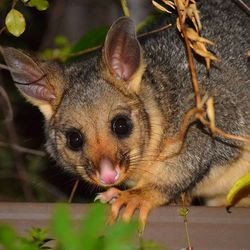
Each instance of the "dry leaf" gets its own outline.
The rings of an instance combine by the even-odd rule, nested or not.
[[[247,56],[250,57],[250,50],[248,51],[247,52]]]
[[[198,54],[203,57],[208,58],[212,60],[216,61],[220,60],[217,57],[207,50],[204,44],[200,42],[196,42],[192,44],[193,48],[194,51]]]
[[[158,9],[164,12],[171,13],[173,13],[158,3],[156,1],[152,0],[152,4]]]
[[[181,29],[180,21],[179,17],[177,17],[176,22],[176,26],[178,30],[181,34],[182,36]]]
[[[174,9],[175,9],[175,3],[173,1],[167,0],[162,0],[165,4]]]
[[[205,38],[199,36],[199,35],[195,30],[191,28],[187,28],[186,30],[188,38],[193,41],[197,41],[202,43],[206,43],[211,45],[215,45],[213,44],[215,43]]]
[[[178,5],[181,12],[182,10],[182,12],[186,10],[185,1],[183,0],[175,0],[175,5],[176,5],[178,1]]]
[[[196,30],[199,31],[202,29],[202,25],[201,25],[199,12],[197,8],[196,3],[191,3],[188,7],[186,11],[187,11],[187,15],[192,22],[195,27]]]

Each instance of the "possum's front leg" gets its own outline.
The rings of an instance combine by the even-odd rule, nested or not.
[[[97,195],[96,200],[100,200],[103,203],[107,203],[111,204],[111,210],[109,218],[109,223],[113,223],[117,218],[122,207],[125,206],[124,210],[121,216],[123,220],[127,222],[130,221],[136,209],[139,209],[139,214],[138,219],[139,223],[140,231],[143,232],[148,216],[149,212],[155,207],[162,205],[167,202],[167,196],[152,188],[146,187],[141,187],[139,188],[135,188],[124,191],[121,191],[115,188],[111,188],[104,192]]]

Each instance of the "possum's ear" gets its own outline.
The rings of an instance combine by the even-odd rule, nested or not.
[[[63,89],[62,83],[59,84],[60,73],[61,69],[58,65],[51,63],[39,63],[35,62],[32,58],[21,51],[13,48],[0,48],[5,61],[8,67],[14,82],[17,87],[20,91],[26,98],[26,99],[39,108],[44,115],[46,119],[50,119],[53,114],[54,107],[58,101],[61,97]]]
[[[103,49],[104,64],[113,78],[116,80],[121,80],[125,82],[131,90],[137,92],[139,91],[141,79],[144,71],[144,66],[142,56],[142,51],[139,43],[136,36],[135,26],[133,21],[127,17],[121,17],[112,25],[108,32]]]

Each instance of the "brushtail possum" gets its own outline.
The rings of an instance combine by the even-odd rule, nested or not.
[[[139,220],[144,225],[149,211],[154,207],[172,202],[178,198],[181,193],[188,193],[193,197],[203,197],[209,205],[224,205],[226,192],[238,178],[250,170],[250,157],[249,144],[224,138],[219,135],[213,135],[210,130],[199,121],[194,119],[190,123],[180,146],[170,140],[178,135],[186,113],[196,106],[184,45],[182,38],[176,29],[174,18],[165,18],[166,23],[173,23],[171,28],[138,39],[133,21],[127,17],[122,17],[114,22],[107,34],[103,48],[86,59],[66,65],[48,61],[40,61],[15,48],[1,48],[2,53],[17,87],[27,100],[38,107],[45,117],[45,132],[47,139],[46,148],[50,155],[64,168],[79,175],[87,181],[107,188],[106,192],[99,194],[96,199],[113,204],[111,208],[113,218],[117,218],[120,208],[124,205],[123,219],[129,220],[135,209],[139,209]],[[202,58],[196,57],[196,66],[202,94],[214,97],[216,126],[226,132],[235,135],[250,136],[250,85],[249,63],[246,54],[250,47],[249,16],[231,1],[212,0],[203,2],[200,7],[202,17],[203,31],[202,35],[216,42],[213,51],[221,60],[213,65],[208,75]],[[116,187],[124,183],[128,190],[121,191]]]

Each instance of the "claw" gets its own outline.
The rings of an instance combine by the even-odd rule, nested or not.
[[[106,203],[106,202],[103,198],[102,193],[98,193],[94,200],[94,202],[98,201],[98,200],[102,203]]]
[[[107,192],[98,193],[94,200],[95,201],[99,200],[101,203],[105,203],[112,204],[116,201],[119,196],[121,191],[115,188],[111,188],[106,191]]]

